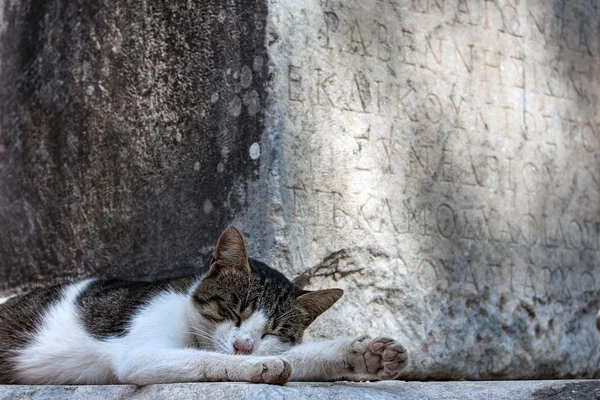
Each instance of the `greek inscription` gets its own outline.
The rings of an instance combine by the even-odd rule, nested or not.
[[[413,103],[413,97],[415,96],[416,90],[410,86],[405,88],[398,87],[398,93],[397,97],[398,107],[396,117],[403,120],[403,117],[407,117],[410,121],[414,122],[418,122],[419,120],[415,111],[411,110],[407,104]]]
[[[580,223],[575,220],[571,220],[568,227],[568,232],[569,242],[572,247],[576,249],[584,248],[584,240],[583,229]]]
[[[525,89],[525,60],[523,55],[514,55],[509,57],[510,75],[510,80],[511,86],[520,89]]]
[[[419,264],[417,268],[417,280],[422,289],[427,290],[435,289],[436,285],[442,287],[442,283],[439,278],[439,275],[433,263],[433,260],[423,259]]]
[[[521,234],[523,238],[524,244],[531,247],[537,244],[539,235],[538,228],[538,224],[536,218],[531,214],[525,214],[521,220]]]
[[[350,43],[347,51],[353,54],[357,54],[364,57],[369,57],[371,56],[367,50],[368,44],[365,43],[358,20],[355,20],[351,27],[350,34]]]
[[[589,292],[594,291],[597,289],[596,285],[596,281],[592,273],[588,271],[585,271],[580,274],[579,283],[581,292]]]
[[[458,73],[460,63],[469,74],[473,72],[474,58],[474,45],[470,44],[468,45],[466,50],[461,50],[457,43],[458,42],[454,42],[455,56],[456,60],[460,60],[462,63],[455,62],[455,67],[456,73]]]
[[[552,297],[554,301],[563,302],[569,302],[572,297],[571,286],[570,282],[572,273],[573,272],[571,268],[566,269],[559,267],[544,266],[541,271],[542,271],[544,286],[544,297]]]
[[[453,234],[456,227],[456,217],[453,210],[450,205],[443,203],[438,206],[436,213],[436,223],[438,231],[441,236],[445,238],[450,238]]]
[[[466,288],[470,285],[474,288],[476,292],[479,292],[479,287],[476,274],[471,261],[467,259],[466,265],[464,271],[464,284]]]
[[[288,65],[288,97],[290,101],[295,101],[302,102],[302,78],[300,66]]]
[[[445,0],[411,0],[410,11],[418,13],[427,14],[435,11],[440,13],[440,14],[444,15]]]
[[[574,52],[583,53],[592,53],[589,45],[588,34],[594,30],[589,28],[590,24],[588,17],[578,15],[576,9],[569,9],[569,15],[563,20],[563,27],[561,31],[561,38],[566,47]]]
[[[318,32],[318,42],[321,47],[328,49],[332,49],[330,41],[330,34],[338,31],[339,23],[339,19],[335,12],[327,11],[324,14],[324,23]]]
[[[306,203],[307,195],[305,187],[293,186],[290,187],[285,187],[291,192],[292,202],[292,211],[295,218],[303,217],[305,211],[302,206]]]
[[[448,146],[444,146],[442,150],[442,163],[441,182],[454,182],[454,179],[452,175],[453,167],[453,161],[454,157],[452,148]]]
[[[503,86],[502,81],[501,65],[502,53],[498,52],[493,52],[483,49],[483,69],[484,73],[483,77],[483,81],[496,83],[500,86]],[[497,79],[494,77],[497,73]],[[496,72],[492,72],[493,69]]]
[[[321,3],[322,16],[306,39],[315,41],[315,49],[305,59],[295,54],[299,41],[294,41],[288,69],[288,98],[297,113],[292,115],[291,146],[298,163],[311,162],[308,173],[291,171],[286,191],[289,201],[285,217],[308,231],[315,225],[319,235],[356,235],[386,246],[386,251],[372,250],[373,268],[385,267],[386,289],[415,285],[433,299],[443,291],[475,299],[511,292],[532,310],[541,305],[568,304],[583,293],[597,291],[594,267],[600,254],[600,220],[593,206],[600,195],[600,180],[595,154],[600,143],[600,121],[595,111],[598,39],[593,34],[598,10],[586,6],[571,14],[534,3],[511,0],[378,0],[366,18],[360,8],[329,2]],[[505,368],[501,353],[474,355],[482,375]],[[466,310],[484,317],[491,309],[473,302]],[[444,23],[437,22],[445,14]]]
[[[433,93],[429,93],[426,98],[425,107],[425,115],[428,120],[432,123],[436,124],[440,122],[442,118],[443,114],[443,108],[442,103],[439,97]]]
[[[377,32],[377,58],[381,61],[386,62],[390,60],[392,56],[392,48],[389,42],[388,35],[388,30],[386,26],[382,23],[376,22]]]
[[[335,73],[330,74],[326,74],[321,70],[317,68],[316,98],[317,104],[326,104],[335,107],[333,102],[328,91],[329,86],[335,81],[336,75]]]
[[[458,239],[499,243],[515,246],[557,248],[577,251],[582,249],[594,251],[600,251],[600,221],[590,219],[558,218],[551,218],[545,215],[539,216],[525,212],[518,215],[502,215],[497,208],[486,206],[458,209],[453,204],[446,202],[437,204],[421,203],[421,199],[406,199],[400,200],[357,192],[354,199],[347,199],[342,193],[333,191],[316,191],[311,195],[303,185],[289,186],[292,208],[291,213],[294,218],[311,223],[311,215],[315,215],[312,222],[315,226],[323,224],[337,228],[367,229],[374,233],[392,232],[398,234],[414,234],[424,236],[436,235],[441,239],[453,240]],[[312,213],[308,201],[311,196],[319,199],[317,207]],[[353,225],[348,223],[354,221]]]
[[[475,26],[478,25],[478,18],[475,16],[471,6],[469,6],[470,2],[469,0],[458,0],[457,6],[457,10],[455,16],[456,21],[465,25]]]
[[[584,124],[581,130],[582,143],[584,148],[587,152],[593,153],[599,144],[597,140],[596,132],[594,126],[589,122]]]
[[[521,33],[521,26],[520,17],[516,7],[510,4],[508,4],[503,6],[500,10],[501,10],[502,21],[503,27],[499,32],[507,33],[515,37],[522,37]]]
[[[538,177],[538,170],[535,164],[529,162],[524,164],[522,170],[522,178],[524,186],[526,191],[533,193],[537,191],[538,187],[539,178]]]
[[[429,164],[429,149],[432,147],[429,145],[423,145],[420,147],[411,144],[410,148],[409,161],[409,172],[408,177],[411,177],[415,175],[415,171],[422,170],[426,175],[430,175]]]
[[[417,43],[412,31],[411,31],[403,27],[401,37],[399,40],[399,47],[401,55],[401,63],[410,66],[417,66],[418,60]]]
[[[370,85],[368,80],[364,74],[360,72],[353,74],[353,85],[351,86],[350,101],[349,109],[353,111],[362,112],[367,112],[367,108],[371,101],[370,89]]]
[[[472,155],[469,152],[469,165],[464,172],[464,177],[462,181],[463,184],[471,186],[477,186],[482,187],[484,186],[481,179],[478,174]]]
[[[358,158],[356,169],[362,171],[369,171],[370,169],[364,160],[365,149],[370,142],[371,126],[369,125],[365,132],[361,135],[357,136],[353,136],[358,146],[358,148],[359,160]]]
[[[408,268],[403,258],[399,255],[395,256],[397,257],[391,259],[390,261],[390,265],[392,270],[393,271],[400,276],[406,276],[410,273],[409,272]]]
[[[540,11],[529,8],[528,11],[528,16],[530,20],[529,26],[531,27],[530,32],[530,39],[535,40],[541,38],[545,40],[546,38],[547,17],[546,13],[541,12],[541,15],[535,15]]]
[[[525,295],[531,298],[536,298],[537,294],[535,284],[536,280],[534,267],[532,265],[528,265],[525,278],[523,291]]]
[[[381,216],[383,211],[382,209],[383,203],[379,202],[374,196],[369,195],[366,201],[360,205],[360,215],[366,223],[370,231],[375,233],[381,232],[382,224],[382,220]]]
[[[434,39],[430,37],[426,38],[425,57],[425,67],[432,70],[431,62],[432,60],[436,63],[438,67],[443,65],[443,48],[441,39]]]
[[[461,125],[460,121],[461,117],[461,110],[464,111],[463,104],[467,104],[468,106],[467,100],[462,96],[455,100],[455,96],[450,96],[450,102],[454,111],[455,115],[455,120],[454,127],[459,128]]]
[[[463,239],[478,241],[482,241],[485,237],[484,224],[480,218],[476,215],[467,211],[463,211],[464,228],[460,237]]]

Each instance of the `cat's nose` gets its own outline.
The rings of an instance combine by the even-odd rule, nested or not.
[[[243,354],[247,355],[252,353],[254,344],[254,342],[251,338],[239,339],[239,338],[234,340],[233,345],[235,353],[236,354]]]

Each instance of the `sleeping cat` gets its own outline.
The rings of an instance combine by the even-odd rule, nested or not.
[[[0,306],[0,383],[31,384],[102,384],[121,383],[141,385],[161,383],[207,381],[235,381],[282,384],[289,380],[300,381],[394,379],[407,364],[407,350],[392,339],[382,337],[374,339],[365,336],[302,344],[303,332],[318,316],[334,304],[344,293],[339,289],[308,291],[299,289],[280,273],[260,262],[248,258],[242,237],[235,228],[229,228],[220,236],[210,267],[198,276],[152,283],[90,280],[38,290],[9,300]]]

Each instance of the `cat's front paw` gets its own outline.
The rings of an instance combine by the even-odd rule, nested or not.
[[[354,371],[358,376],[373,379],[387,380],[396,378],[399,374],[408,364],[408,356],[406,348],[393,339],[385,337],[379,337],[372,339],[367,336],[361,336],[354,340],[350,346],[353,357],[352,364]]]
[[[288,380],[292,371],[290,363],[282,359],[275,357],[267,357],[263,358],[256,358],[258,360],[246,361],[239,367],[247,373],[247,381],[252,383],[285,384]]]

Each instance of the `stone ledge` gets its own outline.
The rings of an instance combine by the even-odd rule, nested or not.
[[[436,399],[458,400],[469,399],[508,399],[512,400],[527,399],[537,400],[550,399],[592,400],[600,399],[600,380],[562,380],[560,381],[507,381],[413,382],[396,381],[392,382],[357,383],[347,382],[325,383],[291,383],[285,386],[256,385],[241,383],[200,383],[153,385],[142,387],[124,385],[102,386],[0,386],[0,399],[57,400],[64,399],[107,400],[114,399],[125,400],[129,399],[148,400],[196,399],[209,398],[213,400],[224,399],[247,400],[275,398],[279,399],[308,400],[351,399],[364,400],[397,399],[415,400]]]

